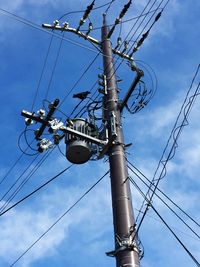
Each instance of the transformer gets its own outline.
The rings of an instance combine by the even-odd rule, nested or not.
[[[82,164],[88,161],[91,157],[93,153],[93,147],[92,143],[87,141],[82,138],[78,137],[74,134],[67,133],[65,134],[66,152],[66,157],[71,163],[78,164]],[[68,127],[85,134],[93,137],[97,135],[96,126],[90,123],[86,120],[81,118],[75,118],[77,119],[70,120],[68,123]]]

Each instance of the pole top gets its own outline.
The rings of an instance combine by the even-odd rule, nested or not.
[[[103,14],[103,25],[106,26],[107,24],[106,19],[106,15],[108,14],[104,13]]]

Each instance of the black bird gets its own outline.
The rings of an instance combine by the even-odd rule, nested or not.
[[[88,91],[84,91],[86,92],[81,92],[73,95],[73,98],[80,98],[78,99],[83,100],[87,98],[87,96],[91,93]]]

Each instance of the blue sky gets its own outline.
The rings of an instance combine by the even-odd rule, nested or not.
[[[150,178],[152,177],[177,115],[200,59],[199,43],[200,37],[199,29],[200,25],[199,16],[200,4],[198,0],[186,1],[171,0],[163,13],[161,18],[153,28],[147,40],[135,55],[135,59],[145,61],[155,70],[158,80],[158,89],[155,96],[145,109],[135,115],[124,112],[123,117],[126,144],[132,142],[133,146],[128,150],[129,160]],[[21,153],[17,145],[18,137],[24,129],[24,121],[20,114],[22,108],[30,111],[51,36],[44,32],[23,24],[0,12],[0,57],[1,111],[0,116],[2,128],[0,133],[1,141],[0,180],[2,179]],[[114,259],[106,257],[105,252],[113,249],[113,239],[112,218],[109,177],[107,177],[71,212],[66,216],[15,265],[24,267],[63,266],[115,266]],[[9,266],[81,195],[108,170],[109,166],[105,160],[92,161],[80,166],[74,166],[67,172],[40,192],[0,218],[0,266]],[[169,163],[167,174],[160,184],[160,188],[197,220],[200,221],[199,195],[200,187],[199,174],[200,142],[199,107],[200,101],[198,97],[189,118],[189,124],[182,132],[175,158]],[[178,265],[185,267],[195,266],[193,262],[153,212],[151,209],[146,217],[139,234],[145,250],[145,255],[141,263],[141,267],[168,266],[174,267]],[[62,99],[72,87],[96,54],[94,47],[77,37],[66,33],[65,37],[87,46],[90,50],[63,40],[58,61],[49,90],[48,100]],[[51,0],[37,1],[28,0],[4,1],[0,0],[0,7],[31,21],[36,24],[51,23],[64,13],[85,9],[89,1],[75,1]],[[69,165],[69,164],[56,148],[45,162],[24,187],[12,202],[13,203]],[[155,198],[154,203],[156,208],[200,262],[199,239],[194,235],[175,218],[166,207]],[[54,38],[42,80],[34,109],[36,111],[40,108],[50,81],[51,74],[60,42],[59,38]],[[93,66],[75,88],[73,92],[90,90],[102,68],[102,60],[99,56]],[[23,156],[1,186],[1,197],[31,162],[33,157]],[[120,85],[122,97],[132,81],[133,74],[124,62],[117,75],[124,80]],[[113,23],[126,1],[115,1],[108,14],[108,23]],[[127,19],[137,16],[148,1],[134,1],[126,17]],[[62,106],[62,111],[69,114],[78,101],[70,95]],[[94,12],[91,17],[95,27],[101,26],[103,8]],[[143,200],[133,187],[133,203],[135,215]],[[82,14],[77,13],[66,17],[72,27],[76,27]],[[133,21],[122,26],[122,38],[131,28]],[[106,4],[105,0],[96,0],[96,6]],[[100,39],[100,31],[96,31],[90,35]],[[112,39],[113,45],[119,32],[118,27]],[[198,233],[200,229],[191,224]],[[31,165],[34,167],[39,158]],[[64,144],[60,147],[64,152]],[[27,136],[32,139],[31,133]]]

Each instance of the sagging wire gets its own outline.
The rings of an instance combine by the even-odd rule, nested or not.
[[[199,94],[198,91],[200,86],[200,82],[197,86],[195,92],[192,96],[192,102],[189,98],[189,103],[190,103],[186,114],[185,114],[181,124],[179,126],[178,123],[180,118],[183,112],[185,107],[188,106],[186,103],[189,97],[189,95],[193,87],[193,85],[198,74],[200,67],[200,63],[197,68],[189,88],[187,92],[179,113],[176,120],[165,147],[162,154],[161,158],[155,171],[151,182],[148,190],[146,196],[149,196],[150,201],[152,201],[152,199],[157,189],[159,183],[166,173],[166,167],[168,162],[171,157],[173,152],[174,152],[175,144],[177,144],[177,140],[183,127],[185,127],[183,125],[189,114],[194,101]],[[173,137],[173,134],[177,127],[179,127],[179,131],[178,132],[175,140],[173,140],[173,143],[166,159],[167,160],[162,160],[166,152],[169,145],[170,141]],[[140,228],[147,213],[149,207],[146,207],[138,226],[138,232]],[[160,168],[161,164],[163,165],[158,178],[156,178],[156,176]],[[142,210],[145,203],[145,199],[140,209],[141,210]],[[153,189],[150,196],[150,194],[151,190],[153,186]]]
[[[8,16],[13,19],[26,25],[33,28],[43,32],[47,34],[51,35],[59,39],[62,39],[62,36],[59,34],[53,33],[55,32],[44,30],[46,29],[41,28],[41,26],[34,23],[30,21],[12,13],[4,9],[0,8],[0,11],[2,11],[4,15]],[[88,50],[92,52],[97,53],[97,51],[88,46],[84,45],[81,43],[75,41],[71,39],[64,37],[63,40],[68,42],[74,45],[76,45],[80,47]]]
[[[49,151],[45,154],[43,156],[32,169],[26,176],[13,192],[2,206],[0,209],[0,212],[4,211],[6,208],[15,197],[22,189],[25,185],[41,166],[46,160],[53,151],[55,147],[53,149]],[[15,182],[12,186],[7,192],[11,192],[10,191],[16,184],[20,177],[21,179],[22,175],[20,175],[20,176]],[[25,170],[27,171],[30,166]]]
[[[151,92],[147,90],[146,85],[142,80],[140,80],[137,87],[134,91],[134,93],[129,100],[130,103],[130,99],[133,97],[134,99],[130,105],[127,103],[126,107],[129,112],[129,113],[134,114],[138,112],[144,108],[148,103],[148,99],[147,101],[146,99]]]
[[[85,198],[88,193],[94,189],[108,174],[109,172],[108,170],[104,175],[93,184],[89,189],[85,191],[85,193],[78,198],[73,205],[72,205],[56,220],[43,234],[38,237],[36,241],[31,244],[18,258],[10,265],[10,267],[14,266],[27,252],[31,250],[31,248],[37,244],[49,231],[65,217],[74,207],[78,205],[81,200]]]
[[[9,193],[18,182],[28,170],[33,164],[37,159],[39,155],[37,155],[25,169],[19,176],[15,181],[10,187],[3,195],[0,200],[0,202],[4,200],[4,199]],[[1,206],[0,210],[2,208]]]
[[[72,92],[82,79],[84,76],[88,71],[97,59],[100,54],[99,52],[90,63],[87,68],[86,68],[78,79],[74,84],[67,94],[65,95],[60,104],[59,107],[63,104]]]
[[[41,83],[44,73],[46,66],[50,51],[52,44],[52,43],[54,36],[52,35],[50,39],[49,45],[48,48],[44,62],[42,69],[42,70],[38,83],[35,94],[32,105],[31,110],[31,112],[33,112],[35,104],[38,94]]]
[[[164,1],[165,0],[162,0],[158,6],[153,13],[153,14],[149,20],[143,28],[143,29],[139,35],[138,36],[136,40],[137,41],[146,27],[154,16],[159,9],[160,11],[160,7]],[[136,33],[147,16],[145,16],[140,24],[132,35],[131,40],[130,38],[129,43],[133,38]],[[128,39],[127,39],[128,37],[131,33],[133,29],[139,20],[139,18],[134,24],[133,26],[126,37],[124,43],[126,40],[126,43]],[[113,73],[117,73],[116,72],[120,67],[124,61],[126,59],[122,59],[121,61],[115,69],[115,72]],[[149,0],[149,1],[143,10],[142,13],[146,10],[147,6],[150,4],[151,0]],[[163,12],[169,2],[169,0],[168,0],[164,7],[161,9],[162,11]],[[149,10],[150,12],[153,7],[156,1],[154,1],[154,2],[151,6]],[[128,53],[131,53],[132,47],[133,49],[134,43],[129,50],[128,48]],[[115,63],[116,66],[118,60],[120,59],[118,58]]]
[[[45,93],[45,97],[43,98],[47,99],[48,97],[49,91],[52,83],[53,77],[55,73],[57,65],[61,50],[64,38],[64,36],[65,32],[63,32],[61,36],[62,36],[60,42],[56,56],[55,60],[51,74],[47,89]]]
[[[199,227],[200,227],[200,224],[185,211],[176,203],[168,196],[159,188],[157,186],[157,191],[160,193],[169,201],[180,211],[186,216],[194,223]],[[140,179],[141,179],[141,176],[146,179],[149,184],[148,186],[148,188],[151,183],[150,179],[135,166],[127,159],[126,159],[128,163],[132,167],[131,169],[129,168],[133,173],[135,175]],[[132,169],[133,167],[134,169],[134,170]],[[139,176],[138,174],[139,172]]]
[[[66,16],[69,15],[77,13],[82,13],[86,11],[84,10],[80,10],[78,11],[72,11],[64,14],[57,20],[60,20]],[[115,1],[117,0],[113,0],[107,3],[97,7],[93,7],[93,10],[96,10],[102,8],[106,6],[109,6]]]
[[[188,126],[189,125],[188,118],[194,103],[197,97],[199,96],[200,82],[199,82],[194,92],[190,98],[188,93],[185,100],[181,108],[181,112],[179,114],[173,129],[173,131],[172,131],[166,147],[165,152],[163,155],[162,153],[162,158],[160,161],[161,164],[165,167],[168,161],[172,159],[175,156],[176,150],[178,147],[178,139],[184,127]],[[173,140],[173,142],[169,153],[166,159],[163,159],[168,147],[171,139]],[[154,182],[158,180],[163,179],[166,173],[166,167],[163,175],[156,179],[155,178],[156,174],[154,174]],[[180,124],[181,125],[178,125],[179,119],[182,113],[183,113],[183,118]],[[198,73],[200,66],[199,64],[195,76],[195,78]],[[189,90],[189,92],[191,88],[192,90],[194,79]],[[188,103],[185,102],[188,100]]]
[[[194,235],[200,239],[200,235],[197,234],[192,228],[192,226],[191,228],[187,222],[186,224],[186,221],[180,217],[180,215],[171,208],[167,202],[163,200],[163,198],[156,193],[155,194],[155,195],[169,210],[184,224]],[[134,175],[149,189],[150,188],[150,184],[147,184],[133,169],[129,166],[128,165],[129,170],[131,170]],[[131,178],[129,179],[132,179],[132,183],[136,184],[135,186],[137,185],[135,181]],[[141,211],[140,209],[138,214],[142,212]],[[149,178],[148,181],[149,182],[150,182]],[[150,190],[153,191],[153,189]],[[166,198],[169,199],[169,197]],[[159,192],[161,191],[160,189]],[[137,217],[138,219],[138,216]],[[136,221],[137,223],[137,220]]]
[[[5,214],[9,211],[11,210],[30,197],[43,188],[57,178],[71,168],[74,164],[71,164],[71,165],[67,167],[56,175],[51,178],[46,182],[40,186],[24,197],[11,206],[7,209],[1,212],[0,211],[0,216],[1,216]]]
[[[141,80],[140,80],[131,97],[126,106],[126,107],[129,112],[129,113],[134,114],[138,112],[148,105],[147,104],[153,99],[157,90],[157,77],[154,70],[153,69],[150,65],[143,61],[139,60],[135,61],[137,62],[139,67],[142,66],[142,69],[145,70],[145,74]],[[150,82],[148,86],[146,84],[150,79]],[[133,98],[131,102],[130,100]]]
[[[39,154],[39,152],[30,154],[31,153],[26,152],[27,150],[28,149],[23,150],[23,148],[21,146],[21,140],[24,135],[25,142],[26,140],[27,142],[27,137],[25,137],[25,134],[27,130],[26,128],[19,136],[18,140],[17,144],[18,142],[18,147],[23,154],[29,156],[35,156]],[[31,148],[31,150],[32,150],[36,151],[35,150],[34,148],[33,150],[30,144],[28,142],[27,144],[27,148]],[[33,139],[32,143],[34,141]]]
[[[186,246],[180,239],[177,235],[167,223],[155,208],[152,203],[151,200],[152,199],[147,198],[147,197],[140,188],[134,181],[131,177],[129,179],[130,181],[139,192],[142,196],[147,204],[147,208],[148,210],[150,206],[152,209],[164,224],[172,234],[185,251],[190,257],[198,267],[200,267],[200,263],[198,261],[194,256],[189,250]],[[132,241],[133,243],[135,239],[138,235],[138,227],[136,231],[134,234],[133,239],[132,237]]]
[[[156,11],[162,10],[162,8],[157,8],[159,9],[155,9],[150,11],[146,13],[144,13],[140,15],[136,16],[132,18],[121,21],[120,24],[122,24],[122,25],[131,21],[139,19],[145,16],[155,12]],[[102,27],[103,26],[100,26],[93,28],[92,31],[100,30]],[[89,30],[87,29],[82,29],[82,32],[86,32]],[[108,27],[110,27],[114,26],[114,24],[108,24]]]

